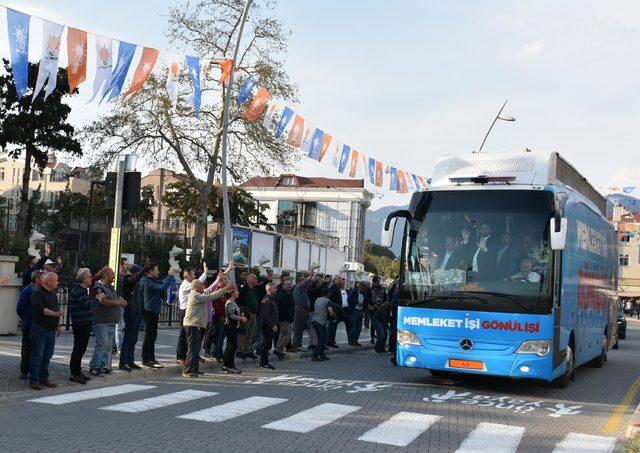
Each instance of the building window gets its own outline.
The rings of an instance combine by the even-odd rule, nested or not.
[[[624,243],[629,243],[631,235],[628,233],[624,233],[620,236],[619,237],[619,242]]]
[[[295,178],[293,177],[283,177],[281,180],[281,185],[286,186],[294,186],[295,184]]]
[[[5,177],[5,168],[0,168],[0,181],[4,181]]]
[[[295,222],[297,215],[297,210],[296,205],[293,201],[283,200],[278,200],[278,212],[277,223],[281,225],[292,226]]]
[[[619,255],[619,262],[620,266],[629,266],[629,255]]]

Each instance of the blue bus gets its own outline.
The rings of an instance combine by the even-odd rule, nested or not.
[[[603,366],[616,335],[615,310],[618,262],[615,230],[606,218],[606,200],[558,153],[517,155],[474,154],[464,157],[445,156],[436,163],[430,189],[413,195],[408,209],[390,213],[383,229],[383,244],[390,246],[397,218],[405,219],[398,298],[396,360],[397,366],[425,368],[436,376],[456,372],[545,380],[565,388],[575,377],[575,370],[579,365]]]

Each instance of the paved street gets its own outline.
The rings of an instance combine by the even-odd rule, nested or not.
[[[630,323],[628,337],[617,351],[612,351],[604,369],[579,368],[576,382],[561,391],[540,383],[489,378],[433,379],[427,371],[397,368],[390,365],[388,356],[375,355],[371,350],[331,356],[330,362],[316,363],[305,360],[276,362],[278,369],[271,373],[246,364],[240,376],[212,374],[196,380],[187,380],[174,376],[101,386],[97,383],[39,392],[21,392],[6,396],[0,406],[0,451],[42,451],[60,449],[67,451],[159,451],[176,451],[207,448],[214,451],[323,451],[344,452],[367,451],[489,451],[493,452],[610,451],[621,451],[626,443],[624,433],[630,414],[638,403],[638,396],[631,393],[628,406],[618,407],[640,374],[640,324]]]

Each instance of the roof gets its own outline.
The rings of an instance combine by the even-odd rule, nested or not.
[[[282,174],[278,177],[254,177],[239,185],[244,188],[256,187],[260,188],[279,187],[294,187],[317,188],[364,188],[364,179],[345,179],[318,177],[310,177],[291,174]],[[282,184],[282,179],[289,177],[294,178],[294,184]]]

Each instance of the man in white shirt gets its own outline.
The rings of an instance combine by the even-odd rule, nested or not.
[[[186,268],[183,272],[183,280],[178,290],[180,324],[181,328],[177,344],[176,355],[176,363],[184,365],[187,353],[187,345],[186,330],[183,325],[183,322],[188,304],[188,298],[191,291],[191,282],[195,280],[195,272],[193,268]],[[198,279],[200,281],[204,283],[206,281],[208,269],[206,262],[203,262],[203,272]]]
[[[480,228],[478,234],[478,239],[477,244],[473,244],[470,240],[470,233],[468,229],[462,230],[463,243],[466,248],[471,251],[470,259],[471,263],[471,271],[481,281],[495,280],[497,263],[496,256],[496,249],[492,235],[492,229],[489,224],[483,223]]]
[[[532,262],[528,259],[523,259],[520,263],[520,272],[512,276],[510,280],[517,281],[521,281],[526,282],[537,283],[541,281],[541,276],[536,272],[532,272]]]

